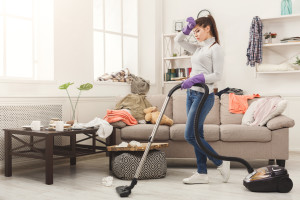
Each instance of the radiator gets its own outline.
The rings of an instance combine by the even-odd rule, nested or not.
[[[0,106],[0,163],[3,167],[4,163],[4,133],[3,129],[20,128],[25,125],[30,125],[32,121],[37,120],[41,121],[41,125],[48,126],[51,118],[58,118],[62,119],[62,105],[54,105],[48,104],[50,105],[4,105]],[[13,162],[22,162],[27,161],[32,159],[27,158],[13,157]],[[23,144],[13,138],[12,143],[12,148],[14,148],[22,145]],[[60,145],[62,144],[62,138],[58,136],[59,137],[55,137],[55,144]],[[28,143],[30,140],[30,136],[17,136]],[[36,147],[44,148],[44,142],[36,143]],[[29,150],[25,147],[21,150]],[[40,138],[34,139],[39,140]]]

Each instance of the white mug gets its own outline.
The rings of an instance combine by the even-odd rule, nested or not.
[[[55,121],[55,130],[58,131],[63,131],[64,129],[64,122],[62,121]]]
[[[41,130],[40,129],[41,125],[41,121],[32,121],[31,125],[31,129],[35,131]]]

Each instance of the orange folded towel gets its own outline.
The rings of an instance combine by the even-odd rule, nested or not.
[[[229,96],[229,112],[238,114],[239,113],[245,113],[248,108],[248,104],[247,100],[250,99],[252,99],[256,97],[260,97],[260,95],[259,94],[247,95],[235,95],[234,93],[230,93]]]
[[[128,125],[134,125],[138,124],[136,119],[128,112],[124,110],[111,110],[107,109],[107,113],[104,118],[107,122],[111,123],[119,121],[122,121]]]

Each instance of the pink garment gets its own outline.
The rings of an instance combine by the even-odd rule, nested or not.
[[[257,125],[257,126],[270,114],[275,110],[277,105],[281,100],[281,98],[279,97],[267,97],[258,101],[254,112],[254,122],[250,124],[250,126],[254,126]]]
[[[105,120],[110,123],[116,122],[118,121],[122,121],[128,125],[134,125],[138,124],[136,119],[128,112],[124,110],[111,110],[107,109],[107,113],[104,117],[104,121]]]
[[[248,108],[248,99],[252,99],[256,97],[260,97],[260,95],[259,94],[247,95],[236,95],[233,93],[229,93],[229,112],[237,114],[239,113],[243,113],[244,114]]]

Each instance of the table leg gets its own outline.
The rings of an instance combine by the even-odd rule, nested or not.
[[[12,176],[12,137],[10,132],[9,131],[5,131],[5,176],[8,177]]]
[[[96,134],[94,131],[92,134],[93,139],[92,140],[93,152],[96,152]]]
[[[109,169],[111,172],[112,168],[112,161],[113,153],[111,150],[109,153],[108,151],[109,157]]]
[[[75,135],[71,135],[70,138],[70,140],[71,154],[74,156],[70,157],[70,165],[76,165],[76,133]]]
[[[46,184],[49,185],[53,184],[53,144],[54,136],[48,135],[46,137],[45,158],[45,162]]]

